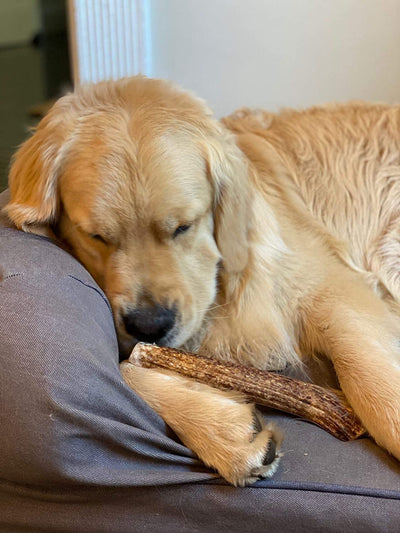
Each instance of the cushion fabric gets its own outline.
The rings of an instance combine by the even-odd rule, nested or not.
[[[46,238],[23,233],[8,227],[0,227],[0,363],[1,373],[0,408],[0,531],[205,531],[257,531],[264,528],[270,531],[396,531],[400,522],[400,464],[367,438],[344,444],[318,428],[292,417],[265,411],[266,415],[283,428],[286,435],[283,448],[285,454],[275,477],[244,489],[230,487],[213,472],[196,459],[156,413],[123,382],[118,365],[118,348],[111,309],[106,297],[82,265]]]

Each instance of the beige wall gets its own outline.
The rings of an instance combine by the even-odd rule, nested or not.
[[[274,110],[282,106],[306,106],[316,103],[354,99],[400,101],[400,0],[147,0],[151,25],[151,75],[170,78],[191,89],[209,101],[219,115],[225,114],[242,105],[262,106]]]
[[[40,28],[40,22],[38,0],[0,0],[0,46],[9,46],[19,44],[24,44],[30,41],[34,35]]]

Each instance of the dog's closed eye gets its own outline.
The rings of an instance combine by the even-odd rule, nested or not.
[[[173,235],[173,239],[174,239],[179,235],[186,232],[190,229],[191,225],[187,224],[186,225],[182,225],[177,227],[174,232]]]
[[[105,238],[98,234],[90,234],[90,237],[93,239],[106,245],[108,244],[107,240]]]

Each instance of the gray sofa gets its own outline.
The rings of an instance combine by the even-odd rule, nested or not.
[[[273,412],[264,412],[285,430],[284,455],[276,476],[244,489],[231,487],[199,462],[157,415],[124,384],[119,372],[117,343],[110,306],[103,292],[80,264],[48,239],[23,233],[2,225],[0,229],[0,353],[1,368],[0,453],[0,531],[18,531],[153,532],[249,532],[254,531],[283,532],[391,532],[400,530],[400,464],[367,438],[345,444],[309,423]],[[4,192],[0,197],[0,206],[7,200]]]

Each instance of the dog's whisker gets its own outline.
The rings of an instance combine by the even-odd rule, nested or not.
[[[230,302],[227,302],[223,304],[216,304],[209,307],[206,307],[198,310],[199,313],[206,312],[210,312],[220,308],[225,307],[230,305]]]
[[[219,304],[208,308],[209,311],[214,311],[215,309],[219,309],[223,307],[225,307],[229,304],[227,303],[223,304]]]

